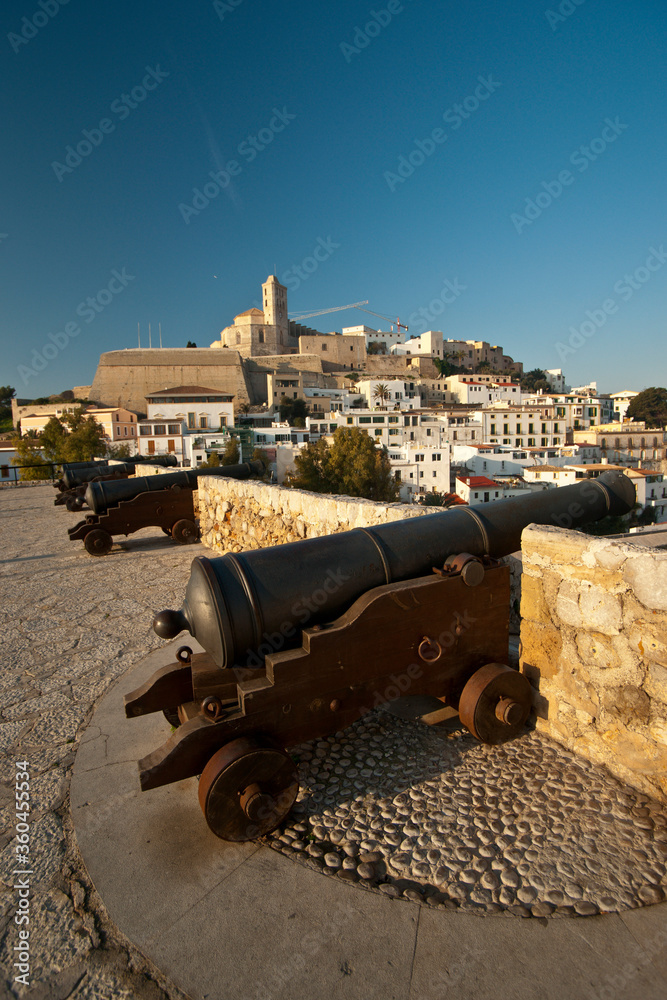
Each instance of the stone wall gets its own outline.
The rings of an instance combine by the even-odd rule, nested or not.
[[[266,547],[405,518],[425,515],[430,511],[417,505],[385,504],[356,498],[327,496],[253,481],[234,481],[202,476],[199,480],[200,508],[200,525],[203,543],[219,554]]]
[[[101,355],[90,392],[90,400],[101,406],[123,406],[142,416],[146,414],[146,393],[187,385],[195,385],[234,394],[234,408],[251,400],[240,356],[237,351],[202,348],[162,348],[142,349],[136,348],[107,352]]]
[[[627,542],[588,536],[574,531],[532,525],[522,535],[523,571],[521,610],[521,668],[534,686],[537,728],[588,759],[605,764],[617,776],[654,797],[667,799],[667,552]]]

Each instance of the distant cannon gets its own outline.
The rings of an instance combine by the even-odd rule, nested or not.
[[[161,612],[154,621],[155,633],[168,640],[187,629],[206,650],[195,656],[187,645],[177,650],[176,663],[163,668],[124,699],[128,718],[161,710],[178,729],[164,745],[138,762],[142,789],[146,790],[200,773],[199,802],[214,834],[231,841],[252,839],[275,828],[289,812],[298,791],[297,769],[283,747],[335,733],[400,693],[431,695],[458,710],[461,721],[480,741],[496,744],[514,737],[522,730],[531,708],[531,687],[525,676],[507,666],[510,600],[509,567],[496,561],[520,548],[521,532],[530,522],[575,528],[608,515],[631,511],[636,495],[630,479],[618,471],[566,487],[473,507],[464,507],[274,547],[194,560],[182,610]]]
[[[152,526],[159,527],[175,541],[181,544],[196,542],[200,534],[195,522],[193,494],[199,477],[207,475],[238,479],[246,479],[264,474],[264,465],[260,460],[231,466],[204,467],[147,477],[139,477],[117,481],[90,482],[86,489],[85,499],[92,512],[82,521],[68,531],[70,541],[82,540],[87,551],[94,556],[106,555],[112,547],[114,535],[127,535],[142,528]]]
[[[174,454],[160,456],[139,456],[124,462],[110,464],[106,462],[75,463],[63,466],[63,475],[55,487],[61,491],[54,501],[54,505],[65,505],[69,511],[80,511],[85,504],[84,495],[89,482],[125,479],[134,474],[137,464],[148,463],[164,467],[177,466],[177,459]]]

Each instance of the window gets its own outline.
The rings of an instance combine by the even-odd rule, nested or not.
[[[397,428],[390,428],[388,432],[389,436],[395,436],[399,434],[399,429]]]
[[[384,423],[384,416],[373,416],[372,421],[374,423]]]
[[[187,423],[189,429],[195,429],[196,425],[196,417],[195,413],[187,413]]]
[[[371,423],[371,417],[369,416],[363,416],[359,417],[359,423],[362,424],[367,424]]]
[[[166,432],[166,428],[164,424],[154,424],[154,435],[164,435]]]
[[[206,429],[208,426],[208,419],[206,415],[204,415],[199,417],[199,428],[202,429]]]
[[[389,416],[388,419],[388,423],[398,423],[399,421],[399,417],[397,416]],[[656,445],[657,443],[657,438],[656,440]]]
[[[380,436],[382,433],[382,429],[380,428],[375,428],[374,432],[375,434],[375,436]]]
[[[264,339],[264,331],[260,329],[258,335],[259,343],[262,344],[265,342]]]
[[[151,435],[152,431],[151,425],[140,425],[139,430],[140,436],[146,436]]]
[[[227,415],[223,414],[220,414],[220,427],[221,429],[227,426]]]
[[[126,425],[124,428],[124,436],[127,436],[128,432],[128,429]]]
[[[171,434],[179,434],[180,432],[180,425],[178,424],[168,424],[168,433]]]
[[[328,348],[327,344],[323,343],[321,346],[321,350],[324,352],[325,352],[329,349]]]
[[[347,424],[349,425],[353,424],[353,418],[351,417],[347,417]]]

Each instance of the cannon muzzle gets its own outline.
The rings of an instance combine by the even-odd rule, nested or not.
[[[519,549],[522,530],[530,523],[576,528],[609,515],[623,515],[632,509],[636,491],[630,479],[621,472],[611,472],[573,485],[474,507],[463,507],[366,528],[209,559],[204,557],[194,559],[182,610],[161,612],[154,620],[154,630],[161,638],[170,639],[185,630],[191,633],[221,668],[255,666],[262,650],[289,649],[301,643],[301,628],[330,622],[341,615],[366,591],[386,584],[418,578],[443,565],[449,556],[463,552],[478,556],[503,557]]]
[[[130,500],[143,493],[159,491],[176,487],[191,490],[196,487],[197,479],[202,476],[210,475],[241,480],[263,475],[265,466],[261,461],[257,460],[252,462],[226,466],[212,467],[203,467],[146,477],[139,477],[117,481],[93,482],[89,484],[85,494],[86,503],[95,514],[100,514],[123,501]]]

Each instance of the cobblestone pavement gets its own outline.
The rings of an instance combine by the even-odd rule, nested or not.
[[[450,908],[540,916],[617,910],[664,898],[667,818],[654,802],[615,781],[603,771],[533,734],[500,748],[481,747],[471,737],[446,727],[433,729],[379,711],[334,738],[298,747],[302,787],[294,815],[285,828],[267,840],[274,847],[323,873],[383,892]],[[78,742],[96,703],[118,677],[161,643],[149,627],[156,611],[181,605],[192,559],[202,546],[176,546],[156,529],[146,529],[115,545],[109,557],[93,558],[65,533],[78,517],[52,505],[53,487],[42,485],[0,490],[3,668],[0,677],[0,812],[3,833],[0,842],[0,960],[5,970],[12,970],[17,933],[15,773],[17,761],[26,761],[30,785],[30,936],[32,1000],[163,1000],[182,996],[114,927],[87,876],[76,845],[69,808],[70,774]]]
[[[461,727],[433,727],[401,720],[384,711],[374,713],[335,737],[291,749],[300,762],[300,791],[293,820],[269,839],[273,847],[313,868],[388,894],[469,911],[494,913],[506,910],[521,916],[586,916],[664,901],[667,882],[667,812],[657,803],[613,778],[608,772],[533,732],[500,747],[482,746]]]
[[[203,550],[201,545],[177,546],[156,529],[145,529],[120,541],[104,559],[89,556],[80,542],[70,542],[65,531],[81,517],[53,504],[54,488],[42,484],[0,489],[0,560],[2,643],[0,746],[0,961],[3,984],[25,997],[26,989],[12,981],[19,926],[14,921],[17,905],[16,849],[15,762],[26,760],[31,793],[30,826],[30,966],[31,1000],[109,1000],[174,998],[183,996],[116,931],[87,876],[76,845],[69,810],[70,773],[78,742],[94,704],[115,680],[152,649],[163,645],[150,628],[153,615],[165,607],[180,606],[193,557]]]

